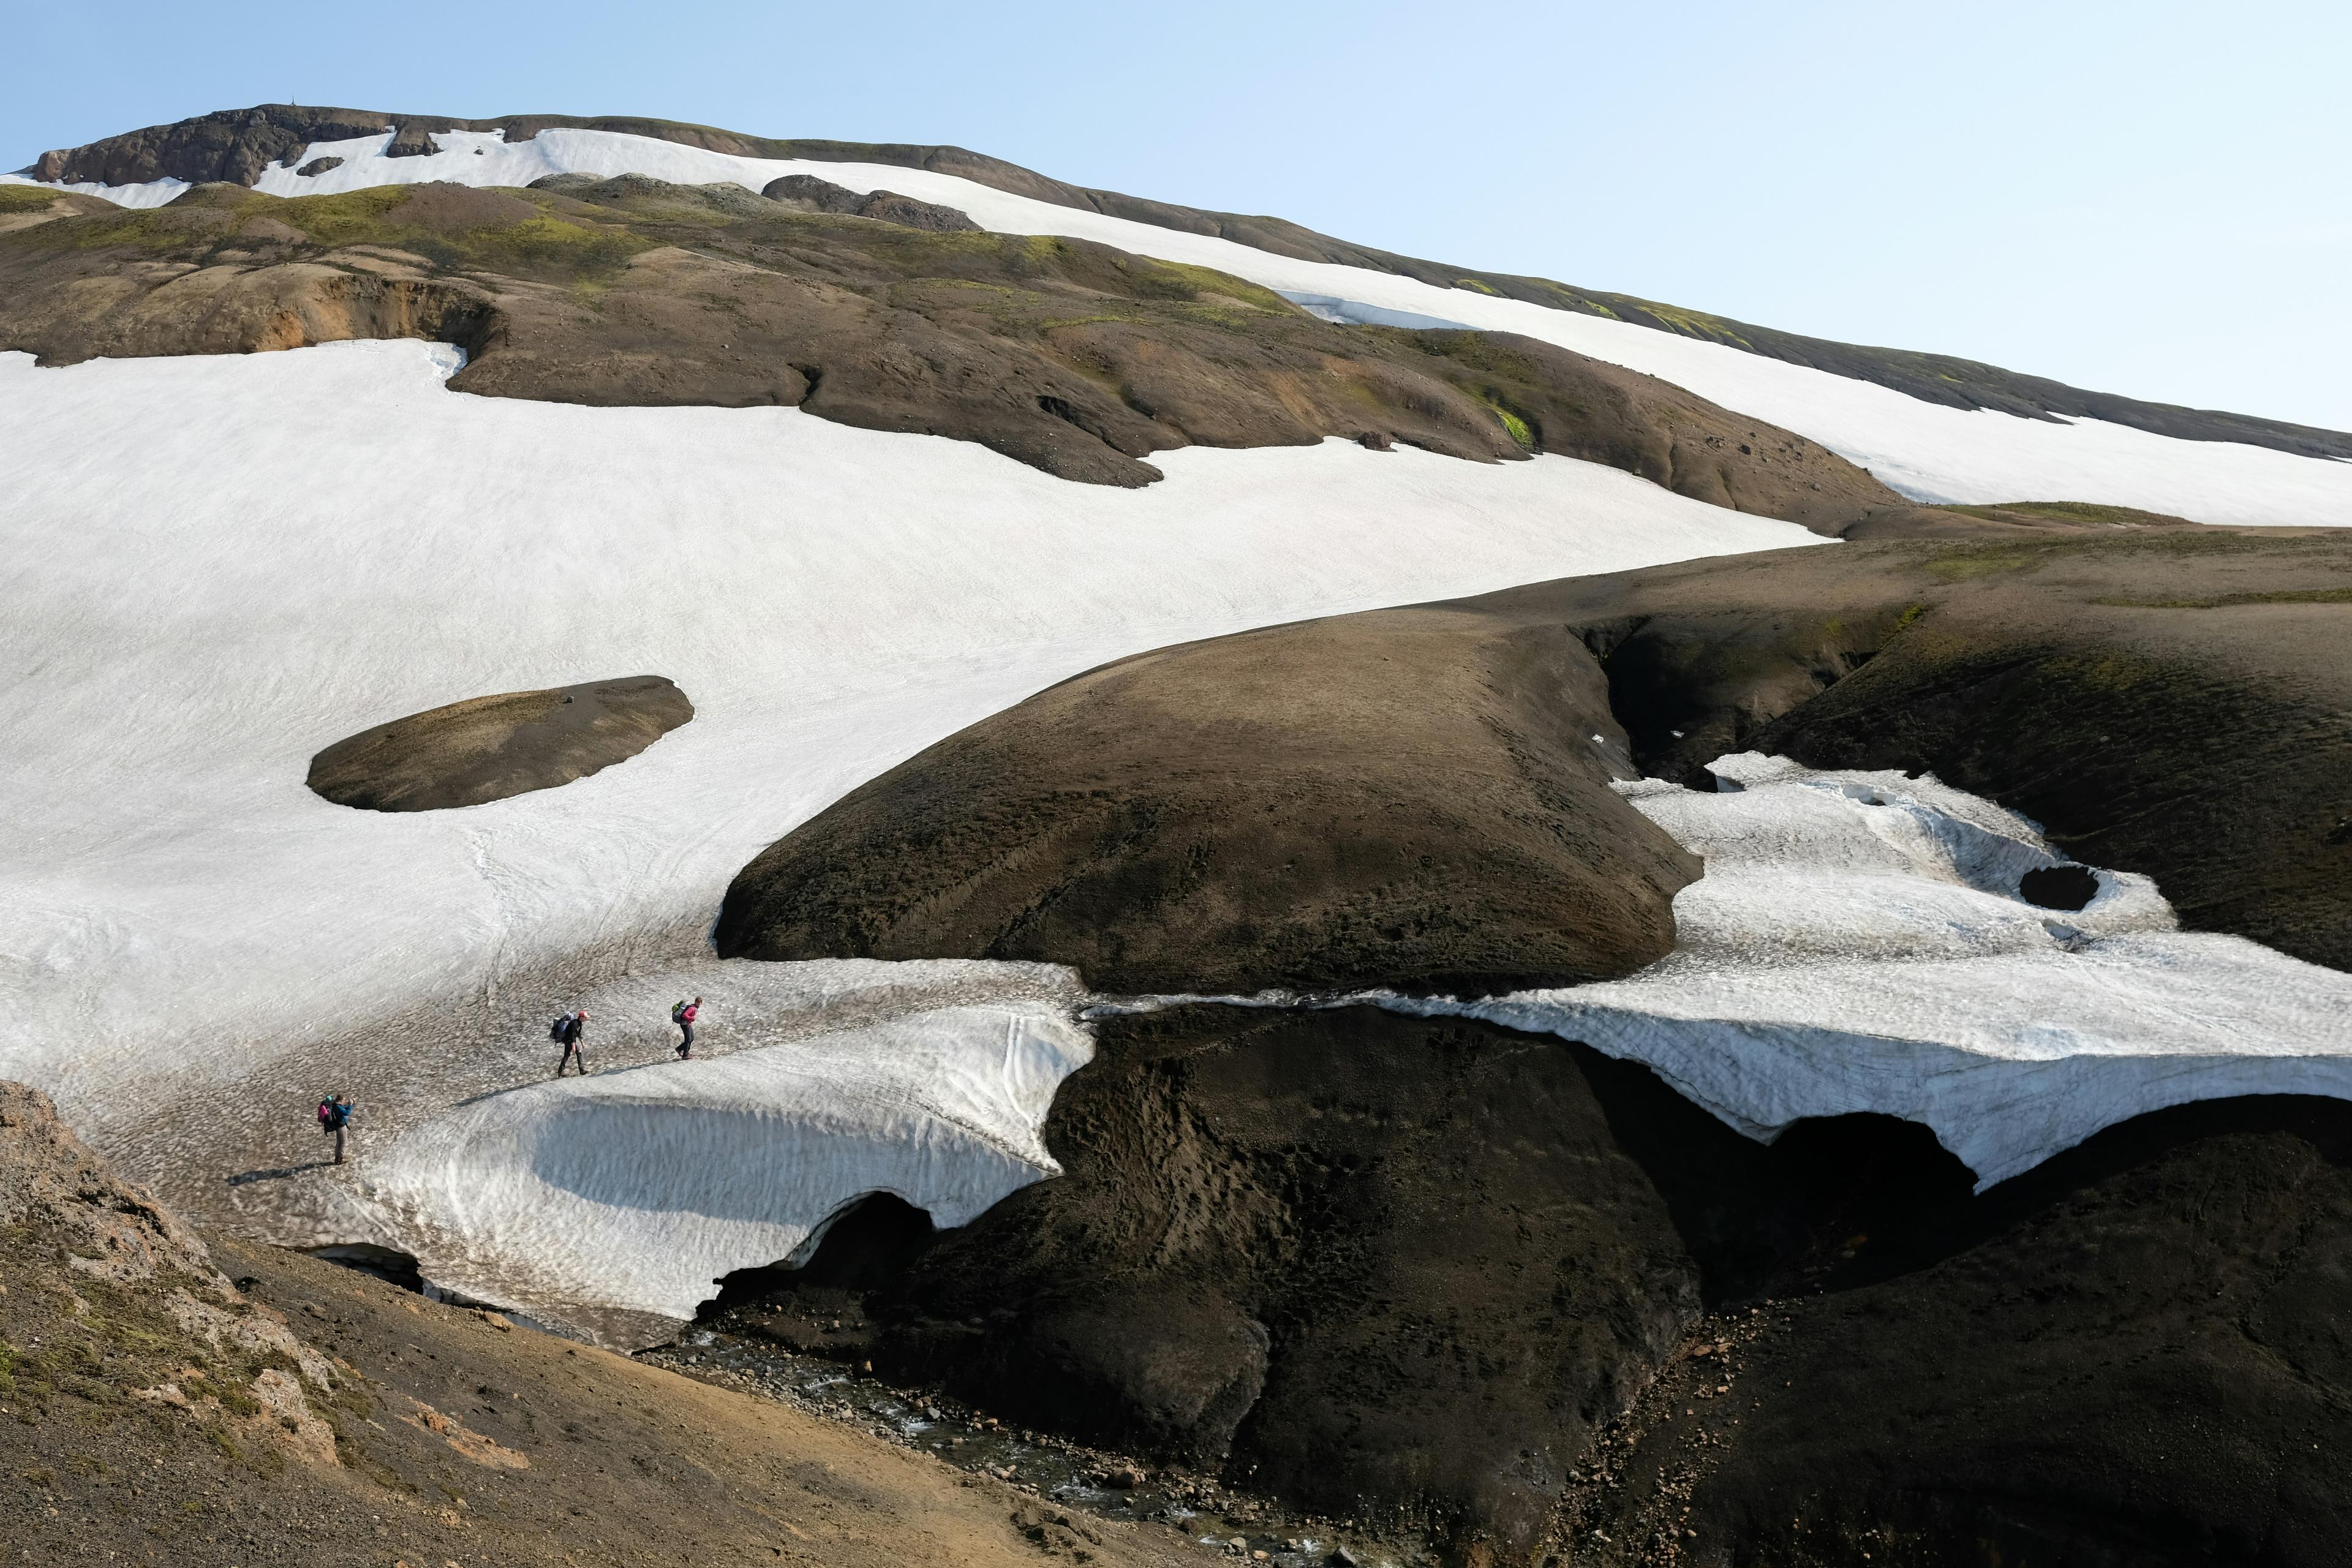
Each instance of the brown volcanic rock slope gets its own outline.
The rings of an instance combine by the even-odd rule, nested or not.
[[[207,1250],[77,1142],[36,1090],[0,1083],[0,1539],[9,1562],[345,1565],[777,1561],[876,1568],[934,1562],[1018,1568],[1050,1559],[1013,1517],[1029,1499],[835,1425],[413,1294],[305,1257],[222,1239]],[[1199,1555],[1170,1531],[1089,1521],[1084,1549],[1105,1564],[1167,1565]]]
[[[1305,623],[1141,656],[1062,685],[931,748],[823,813],[744,868],[719,925],[722,951],[758,957],[1001,955],[1074,963],[1104,988],[1194,991],[1362,984],[1498,988],[1517,978],[1620,973],[1664,950],[1666,901],[1686,874],[1604,786],[1621,734],[1643,771],[1680,778],[1725,752],[1761,746],[1822,765],[1923,769],[2027,813],[2081,860],[2153,875],[2192,928],[2237,931],[2314,961],[2352,968],[2352,539],[2179,530],[1863,544],[1746,556],[1532,586],[1447,605]]]
[[[1686,564],[1509,591],[1483,602],[1500,611],[1556,614],[1601,656],[1617,714],[1645,772],[1675,777],[1727,751],[1761,748],[1821,766],[1925,769],[2040,821],[2055,847],[2084,862],[2152,875],[2189,928],[2241,933],[2310,961],[2352,969],[2352,537],[2323,531],[2285,537],[2184,530],[1849,546]]]
[[[1203,210],[1067,184],[1009,163],[957,147],[760,138],[705,126],[637,118],[534,115],[468,120],[285,105],[216,112],[47,153],[26,172],[44,181],[139,183],[164,177],[250,184],[270,163],[295,158],[309,142],[396,131],[390,156],[427,153],[434,130],[502,131],[510,141],[527,140],[547,128],[577,127],[650,137],[739,155],[879,163],[937,172],[1042,201],[1181,231],[1220,237],[1277,255],[1395,273],[1444,289],[1461,288],[1695,338],[1878,384],[1931,403],[2040,419],[2092,417],[2187,439],[2243,442],[2306,456],[2352,458],[2352,435],[2249,416],[2159,404],[2090,391],[1955,356],[1834,342],[1625,295],[1413,258],[1334,238],[1284,219]]]
[[[1104,990],[1222,992],[1389,984],[1444,990],[1620,975],[1664,954],[1672,942],[1671,900],[1698,866],[1606,786],[1629,770],[1599,673],[1580,644],[1526,622],[1444,605],[1304,623],[1158,651],[1078,676],[936,746],[852,794],[747,866],[728,894],[716,934],[722,954],[767,958],[968,955],[1067,962]]]
[[[223,184],[198,188],[161,210],[85,213],[42,199],[39,221],[0,235],[0,343],[64,364],[100,355],[242,352],[361,337],[420,336],[458,342],[472,357],[451,384],[463,392],[605,405],[793,405],[845,424],[968,438],[1066,478],[1128,486],[1152,481],[1151,452],[1194,444],[1245,447],[1366,436],[1483,462],[1551,452],[1609,463],[1693,498],[1833,531],[1900,500],[1861,470],[1805,440],[1718,408],[1668,384],[1533,342],[1506,336],[1349,329],[1312,320],[1268,291],[1207,269],[1173,267],[1080,241],[960,232],[921,205],[861,203],[873,217],[806,210],[730,185],[686,188],[633,176],[600,182],[562,176],[523,194],[424,184],[283,201]]]

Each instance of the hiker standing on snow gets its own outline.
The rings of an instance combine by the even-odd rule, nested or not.
[[[575,1013],[563,1015],[555,1021],[551,1029],[551,1037],[561,1043],[563,1050],[556,1076],[562,1077],[566,1068],[577,1061],[580,1076],[586,1076],[583,1042],[584,1026],[591,1016],[583,1009]]]
[[[332,1138],[334,1151],[333,1163],[340,1164],[345,1162],[346,1134],[355,1106],[341,1093],[332,1093],[319,1105],[317,1116],[323,1133]]]
[[[682,1001],[674,1005],[671,1016],[673,1023],[681,1031],[681,1039],[675,1050],[680,1059],[690,1059],[694,1033],[694,1025],[703,1000],[697,995],[691,1004]]]

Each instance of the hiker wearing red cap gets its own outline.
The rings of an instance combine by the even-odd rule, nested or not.
[[[590,1016],[585,1009],[559,1016],[551,1026],[551,1037],[562,1045],[563,1052],[556,1076],[562,1077],[566,1068],[577,1061],[580,1076],[586,1076],[583,1042],[584,1026]]]

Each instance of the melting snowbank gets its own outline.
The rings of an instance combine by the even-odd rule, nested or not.
[[[1017,1188],[1059,1172],[1038,1136],[1056,1088],[1093,1054],[1088,1036],[1057,1009],[999,1005],[939,1009],[788,1045],[532,1085],[463,1107],[406,1136],[362,1173],[362,1191],[396,1217],[425,1275],[438,1284],[560,1321],[614,1310],[687,1320],[728,1271],[803,1256],[835,1213],[865,1194],[891,1192],[946,1226],[962,1225]]]
[[[2069,499],[2132,506],[2216,523],[2342,526],[2352,522],[2352,464],[2309,458],[2238,444],[2179,440],[2096,420],[2040,421],[1931,405],[1888,388],[1654,330],[1356,268],[1286,258],[1212,236],[1181,232],[1019,196],[954,176],[885,165],[745,158],[616,132],[557,129],[509,144],[500,132],[438,132],[435,154],[389,158],[390,128],[378,135],[310,144],[299,157],[265,172],[256,188],[284,196],[428,181],[520,187],[553,174],[642,174],[684,184],[732,181],[756,192],[782,174],[810,174],[863,193],[881,188],[961,208],[984,227],[1002,233],[1061,235],[1097,240],[1134,253],[1218,268],[1318,305],[1318,313],[1361,321],[1419,319],[1528,335],[1676,383],[1717,403],[1817,439],[1916,500],[1958,502]],[[341,166],[308,178],[292,172],[320,155],[343,158]],[[157,199],[147,186],[91,192],[142,204]]]
[[[2079,911],[2037,909],[2017,893],[2024,872],[2061,863],[2027,820],[1932,779],[1893,773],[1821,772],[1748,752],[1712,765],[1743,790],[1706,795],[1649,779],[1618,786],[1635,805],[1706,862],[1705,875],[1675,899],[1676,952],[1627,980],[1472,1001],[1375,998],[1398,1011],[1471,1016],[1585,1042],[1607,1054],[1645,1062],[1687,1096],[1749,1135],[1767,1140],[1801,1118],[1874,1111],[1924,1123],[1989,1186],[2131,1116],[2190,1100],[2247,1094],[2310,1093],[2352,1099],[2352,976],[2303,963],[2240,938],[2178,932],[2171,910],[2147,878],[2100,870],[2096,895]]]

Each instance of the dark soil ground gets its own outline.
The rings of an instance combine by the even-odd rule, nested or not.
[[[1864,472],[1813,444],[1651,379],[1531,341],[1499,335],[1339,327],[1313,319],[1271,292],[1220,273],[1148,260],[1084,241],[958,232],[942,208],[861,199],[857,216],[757,196],[738,186],[675,187],[635,175],[600,182],[564,176],[521,194],[430,184],[281,201],[229,184],[202,186],[152,212],[58,210],[47,193],[0,196],[0,216],[42,219],[0,232],[0,343],[60,364],[104,355],[247,352],[356,338],[421,337],[457,342],[470,357],[451,385],[476,394],[606,405],[792,405],[850,425],[970,439],[1065,478],[1131,487],[1153,481],[1150,453],[1187,446],[1301,445],[1337,436],[1493,462],[1549,452],[1614,465],[1689,497],[1833,531],[1899,500]]]
[[[663,676],[641,676],[559,688],[474,698],[393,721],[328,745],[312,759],[307,783],[317,794],[343,805],[381,811],[424,811],[470,805],[567,784],[635,755],[694,715],[688,696]]]
[[[2352,435],[2252,416],[2143,402],[1948,356],[1819,340],[1618,293],[1578,289],[1547,279],[1512,275],[1408,257],[1347,242],[1278,218],[1202,210],[1061,182],[1013,164],[957,147],[767,139],[708,127],[643,119],[519,116],[475,121],[285,104],[212,113],[44,154],[31,171],[39,180],[131,183],[170,177],[250,184],[269,163],[297,156],[308,143],[398,129],[390,155],[425,153],[435,130],[500,130],[516,142],[554,126],[598,129],[663,139],[740,155],[874,163],[940,172],[1032,198],[1185,232],[1217,236],[1279,255],[1397,273],[1444,289],[1464,289],[1632,323],[1885,385],[1922,400],[1955,407],[1993,409],[2027,418],[2092,417],[2182,438],[2242,442],[2314,457],[2352,458]]]

